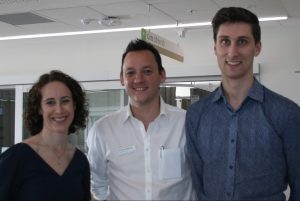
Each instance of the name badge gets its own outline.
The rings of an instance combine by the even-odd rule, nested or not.
[[[136,147],[132,145],[133,146],[130,146],[122,148],[119,150],[119,154],[120,156],[123,155],[129,154],[135,151],[136,151]]]

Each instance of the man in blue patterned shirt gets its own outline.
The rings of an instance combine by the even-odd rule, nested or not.
[[[253,76],[253,63],[254,57],[259,55],[261,50],[260,27],[257,16],[245,8],[229,7],[220,9],[212,20],[214,39],[214,49],[222,75],[222,81],[220,87],[210,94],[192,105],[187,112],[186,120],[187,144],[192,166],[192,172],[193,180],[197,194],[199,200],[286,200],[284,192],[290,185],[290,200],[300,200],[300,109],[297,104],[282,96],[273,92],[262,85]]]

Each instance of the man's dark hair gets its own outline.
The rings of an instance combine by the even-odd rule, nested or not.
[[[124,60],[127,54],[130,52],[138,51],[147,50],[153,53],[154,56],[157,64],[158,66],[159,73],[161,74],[161,73],[164,69],[162,65],[161,57],[157,49],[151,44],[143,40],[139,39],[135,39],[130,42],[126,48],[126,49],[122,56],[121,71],[120,73],[122,76],[123,72],[123,68]]]
[[[216,39],[219,28],[222,24],[227,23],[235,23],[242,22],[247,23],[251,25],[252,33],[256,44],[261,41],[261,31],[258,18],[255,14],[248,10],[240,7],[224,7],[226,8],[221,8],[215,15],[212,20],[213,34],[214,41],[216,42]]]

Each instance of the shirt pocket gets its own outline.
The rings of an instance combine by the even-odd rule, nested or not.
[[[159,152],[159,179],[161,180],[176,179],[181,177],[182,171],[182,166],[181,168],[182,161],[181,152],[180,148],[174,148],[172,149],[160,149]]]

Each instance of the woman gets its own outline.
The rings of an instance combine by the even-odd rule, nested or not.
[[[48,74],[43,74],[33,86],[29,92],[27,110],[24,117],[26,125],[32,136],[22,142],[15,145],[10,148],[0,156],[0,200],[90,200],[90,173],[89,164],[85,155],[80,151],[68,142],[68,135],[81,128],[85,128],[88,111],[84,92],[78,82],[69,76],[59,71],[52,71]]]

